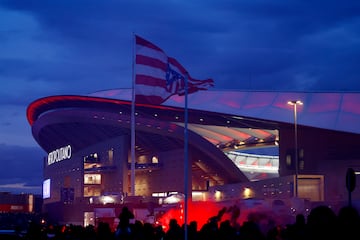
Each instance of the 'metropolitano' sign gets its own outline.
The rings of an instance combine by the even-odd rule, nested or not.
[[[70,159],[71,157],[71,147],[69,144],[68,146],[62,147],[53,151],[48,154],[48,165],[50,165],[54,163],[59,162],[66,159]]]

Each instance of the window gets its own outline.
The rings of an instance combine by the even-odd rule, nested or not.
[[[84,162],[87,163],[99,163],[100,161],[99,155],[97,153],[93,153],[89,155],[84,157]]]
[[[99,196],[101,195],[101,188],[97,186],[85,186],[84,189],[84,197]]]
[[[84,174],[84,184],[101,184],[101,175],[99,174]]]
[[[159,161],[157,156],[153,156],[152,159],[152,163],[156,164],[160,162]]]

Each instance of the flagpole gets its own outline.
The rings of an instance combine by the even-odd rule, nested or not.
[[[131,196],[135,196],[135,65],[136,67],[135,60],[136,62],[135,55],[135,49],[134,44],[135,40],[135,36],[133,33],[133,64],[132,89],[132,95],[131,114],[131,147],[130,145],[131,151]]]
[[[185,96],[184,117],[184,185],[184,234],[185,238],[183,239],[187,240],[188,238],[188,230],[187,226],[188,222],[188,206],[189,178],[189,174],[188,167],[189,169],[188,148],[188,73],[186,73],[185,76]]]

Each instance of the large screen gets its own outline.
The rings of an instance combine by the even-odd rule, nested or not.
[[[47,179],[43,181],[43,199],[50,198],[50,179]]]

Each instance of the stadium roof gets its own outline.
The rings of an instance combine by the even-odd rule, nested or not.
[[[277,129],[280,123],[293,124],[294,120],[293,106],[286,103],[290,100],[301,100],[304,104],[297,107],[297,121],[299,125],[360,134],[360,93],[341,93],[271,92],[235,91],[200,91],[188,95],[189,121],[189,130],[195,132],[213,144],[225,149],[230,146],[235,147],[244,142],[247,147],[260,140],[271,145],[278,137]],[[31,125],[41,114],[48,113],[57,109],[68,109],[78,107],[87,108],[91,106],[116,111],[119,104],[125,107],[130,111],[132,89],[114,89],[92,93],[86,96],[55,96],[43,98],[35,101],[28,108],[28,120]],[[171,122],[179,126],[183,126],[182,112],[184,105],[184,96],[174,96],[160,106],[136,105],[136,111],[160,119]],[[76,114],[85,114],[84,111]],[[46,146],[44,150],[50,150]]]
[[[189,109],[208,111],[266,120],[271,121],[289,123],[294,123],[293,107],[287,104],[288,101],[295,100],[301,100],[304,104],[297,107],[297,120],[299,125],[360,134],[360,92],[287,92],[265,91],[201,91],[188,95],[188,105]],[[131,92],[127,89],[117,89],[113,90],[101,91],[89,95],[92,96],[105,97],[126,100],[131,100]],[[184,107],[184,96],[174,96],[162,104],[166,106]]]

